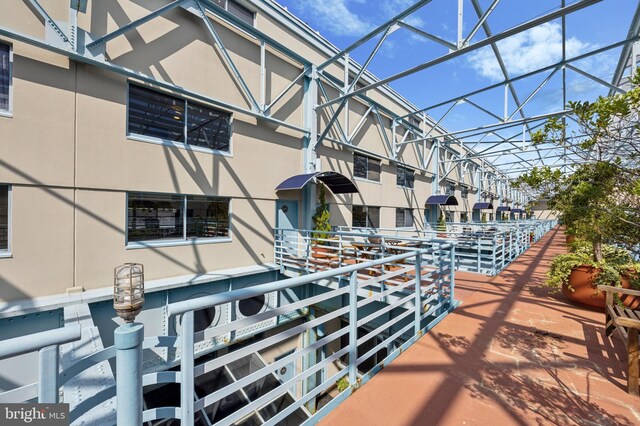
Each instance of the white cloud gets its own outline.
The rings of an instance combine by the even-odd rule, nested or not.
[[[562,57],[562,37],[561,26],[556,23],[546,23],[497,43],[499,49],[509,73],[513,75],[519,75],[560,61]],[[471,54],[468,59],[469,64],[482,76],[494,81],[499,81],[504,78],[498,63],[491,48],[487,46]],[[566,53],[568,58],[578,55],[588,48],[589,44],[573,37],[566,40]]]
[[[362,0],[334,0],[330,1],[322,0],[301,0],[297,2],[296,7],[301,15],[310,20],[322,30],[338,36],[360,36],[365,34],[370,31],[373,27],[364,17],[360,16],[349,9],[348,3],[352,2],[357,3],[362,3]]]

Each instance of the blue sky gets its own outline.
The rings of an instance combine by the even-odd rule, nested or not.
[[[284,6],[339,48],[346,47],[415,2],[414,0],[277,0]],[[421,108],[435,104],[503,80],[503,76],[490,48],[486,48],[390,84],[402,95]],[[567,17],[567,53],[569,58],[625,38],[638,0],[605,0],[600,3]],[[559,19],[501,42],[500,49],[511,77],[517,76],[561,60],[561,23]],[[447,53],[447,48],[401,28],[390,36],[368,69],[381,79]],[[452,42],[456,41],[457,27],[457,0],[434,0],[406,19],[407,23]],[[560,6],[560,0],[502,0],[488,20],[494,34],[556,9]],[[561,72],[558,72],[524,109],[528,116],[562,110],[561,85]],[[493,123],[497,120],[465,104],[457,107],[442,123],[451,130]],[[621,49],[615,49],[574,64],[606,81],[611,80]],[[598,95],[607,94],[608,89],[572,71],[567,71],[570,100],[592,99]],[[470,99],[499,116],[503,114],[504,89],[500,88]],[[548,76],[548,72],[515,84],[522,102]],[[470,0],[464,0],[464,37],[478,21]],[[352,56],[362,64],[377,41],[373,40],[353,52]],[[446,111],[446,106],[428,112],[436,119]],[[488,8],[493,0],[479,0],[483,10]],[[481,29],[471,41],[476,41],[486,37]],[[509,115],[517,108],[510,98]],[[514,131],[504,131],[503,136],[511,135]],[[567,0],[568,5],[576,0]]]

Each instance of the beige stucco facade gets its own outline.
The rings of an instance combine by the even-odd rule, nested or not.
[[[12,110],[0,117],[0,183],[11,186],[11,255],[0,258],[0,302],[65,293],[68,289],[94,289],[112,286],[113,267],[125,262],[143,262],[147,280],[151,280],[273,262],[273,229],[276,225],[276,200],[285,198],[302,202],[301,192],[276,193],[274,189],[284,179],[304,172],[303,157],[304,133],[237,111],[232,111],[231,151],[224,155],[191,148],[183,144],[154,141],[127,134],[127,89],[134,79],[1,35],[0,42],[10,45],[13,53],[12,80]],[[379,106],[380,122],[369,112],[351,147],[336,142],[336,129],[317,150],[321,171],[337,171],[354,180],[360,193],[329,196],[333,226],[351,225],[351,205],[381,206],[381,227],[395,227],[395,208],[412,208],[415,226],[421,227],[425,200],[434,192],[434,160],[424,168],[419,157],[431,148],[431,143],[405,145],[394,160],[386,142],[393,139],[388,110],[399,116],[409,112],[408,103],[387,88],[366,92]],[[200,18],[179,7],[108,42],[105,52],[96,53],[114,66],[140,72],[205,97],[248,110],[252,108]],[[230,239],[142,248],[127,247],[127,194],[133,192],[213,196],[231,198]],[[331,46],[283,11],[266,13],[267,7],[256,7],[256,28],[316,65],[327,59]],[[145,15],[159,6],[156,1],[94,1],[89,1],[86,13],[78,13],[78,27],[95,39]],[[261,92],[260,42],[211,13],[213,25],[252,94]],[[268,46],[264,52],[264,100],[267,105],[303,71],[303,64]],[[43,25],[24,3],[1,10],[0,26],[34,38],[52,40]],[[305,126],[304,80],[299,78],[271,110],[271,117],[300,128]],[[382,158],[381,182],[369,182],[353,177],[353,152],[370,152]],[[352,132],[368,110],[366,102],[352,99],[342,120],[348,134]],[[476,197],[470,172],[462,176],[456,168],[446,178],[470,186],[469,196],[455,211],[469,211]],[[43,6],[60,25],[69,23],[68,2],[41,0]],[[415,189],[396,186],[396,164],[415,168]],[[326,72],[342,76],[343,69],[335,63]],[[327,121],[327,110],[318,115],[320,126]],[[338,92],[329,86],[330,97]],[[454,194],[461,200],[459,185]]]

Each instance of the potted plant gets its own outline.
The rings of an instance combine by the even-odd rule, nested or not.
[[[437,237],[446,238],[447,236],[446,232],[447,230],[446,224],[444,216],[442,212],[440,212],[440,216],[439,216],[436,228],[437,233]]]
[[[486,213],[482,213],[481,216],[481,223],[487,223],[487,218]]]
[[[576,239],[570,246],[570,252],[556,256],[551,263],[546,282],[548,286],[561,289],[564,295],[575,302],[588,306],[599,308],[605,308],[605,299],[603,294],[597,290],[597,285],[611,285],[626,288],[640,289],[640,263],[634,262],[627,250],[607,244],[602,245],[602,261],[593,261],[591,243],[581,239]],[[621,299],[622,303],[633,309],[640,307],[640,298],[625,296]]]
[[[329,232],[331,231],[330,218],[330,213],[326,202],[324,185],[321,184],[318,197],[319,204],[316,209],[316,212],[312,218],[314,225],[312,236],[311,252],[313,257],[326,257],[326,253],[329,251],[327,247],[327,240],[330,236]]]

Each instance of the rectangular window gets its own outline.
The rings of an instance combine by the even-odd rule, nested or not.
[[[415,174],[413,170],[401,166],[397,166],[397,185],[402,187],[414,189],[414,184]]]
[[[128,124],[128,133],[145,136],[207,148],[212,150],[230,152],[230,114],[190,101],[167,94],[132,84],[129,85]]]
[[[128,242],[153,241],[183,241],[201,238],[229,237],[229,210],[230,200],[226,198],[156,194],[130,193],[128,197]]]
[[[226,10],[230,13],[246,23],[250,25],[254,25],[254,12],[253,12],[237,2],[233,0],[213,0],[213,3],[222,8]]]
[[[400,228],[407,227],[414,227],[413,216],[413,210],[406,208],[396,208],[396,227]]]
[[[461,187],[461,198],[466,199],[468,198],[468,191],[469,191],[467,187]]]
[[[354,176],[357,177],[373,181],[380,182],[381,166],[381,161],[377,159],[372,158],[358,154],[354,154]]]
[[[0,253],[8,252],[9,248],[9,187],[6,185],[0,185]]]
[[[456,185],[451,183],[450,182],[447,186],[447,195],[455,195]]]
[[[201,196],[187,197],[187,208],[186,212],[187,222],[187,238],[200,238],[229,237],[229,199],[218,199]]]
[[[6,111],[10,111],[10,94],[12,74],[11,65],[11,46],[0,42],[0,110]]]
[[[254,13],[245,7],[233,0],[227,0],[227,11],[237,17],[241,20],[250,25],[254,25]]]
[[[380,225],[380,207],[358,206],[353,205],[352,210],[352,227],[367,227],[378,228]]]

